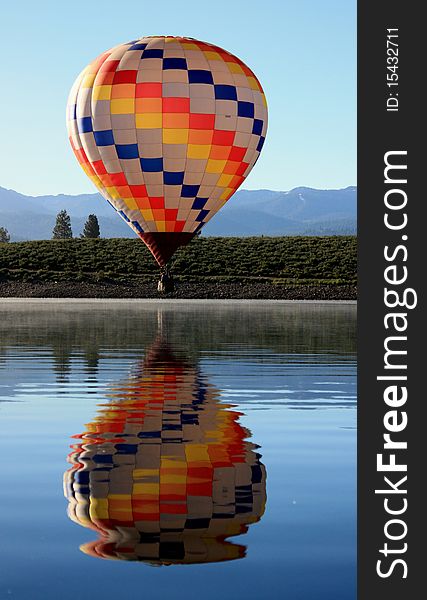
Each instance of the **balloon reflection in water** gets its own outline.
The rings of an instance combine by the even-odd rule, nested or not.
[[[237,559],[245,556],[246,547],[226,540],[230,537],[246,533],[249,524],[257,522],[263,514],[266,500],[266,474],[255,445],[245,440],[251,435],[239,422],[240,413],[220,402],[219,393],[194,366],[174,356],[169,347],[160,339],[152,347],[139,369],[131,378],[112,390],[108,404],[102,405],[98,415],[83,434],[74,437],[78,439],[69,457],[72,467],[64,474],[64,492],[69,501],[69,515],[72,520],[97,532],[100,539],[80,546],[82,551],[93,556],[111,559],[142,560],[155,564],[201,563]]]

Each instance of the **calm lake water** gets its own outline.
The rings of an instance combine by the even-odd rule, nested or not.
[[[355,600],[356,594],[355,486],[356,482],[356,404],[355,305],[330,304],[244,303],[53,302],[0,303],[0,439],[1,473],[0,498],[0,598],[55,600],[100,598],[253,600]]]

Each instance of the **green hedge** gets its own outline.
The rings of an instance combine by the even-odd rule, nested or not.
[[[208,277],[243,279],[253,277],[280,280],[292,280],[296,283],[311,280],[326,280],[332,283],[355,283],[357,268],[357,244],[355,236],[333,236],[329,237],[263,237],[241,238],[197,237],[188,246],[177,251],[171,265],[174,273],[186,279]],[[68,240],[50,240],[8,243],[0,244],[0,276],[17,279],[60,279],[64,278],[130,280],[135,277],[144,279],[157,276],[159,268],[145,246],[139,239],[72,239]]]

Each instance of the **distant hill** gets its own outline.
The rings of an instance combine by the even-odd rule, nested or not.
[[[352,186],[344,189],[334,190],[320,190],[304,187],[299,187],[287,192],[264,190],[239,190],[223,208],[203,229],[204,236],[298,235],[346,235],[356,233],[357,188]],[[80,234],[88,215],[92,213],[98,216],[102,237],[134,237],[134,234],[99,194],[40,196],[26,196],[15,191],[0,187],[0,226],[7,228],[13,241],[26,240],[50,239],[56,215],[61,209],[66,209],[71,217],[73,232],[76,237]]]

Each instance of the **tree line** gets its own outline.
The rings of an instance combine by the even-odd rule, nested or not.
[[[71,220],[66,210],[61,210],[57,215],[55,225],[52,232],[52,239],[68,239],[73,238],[73,234],[71,224]],[[80,237],[85,238],[90,238],[95,239],[100,238],[100,229],[98,220],[96,215],[90,214],[85,223],[83,231]],[[3,227],[0,227],[0,243],[6,243],[10,242],[10,235],[7,229]]]

